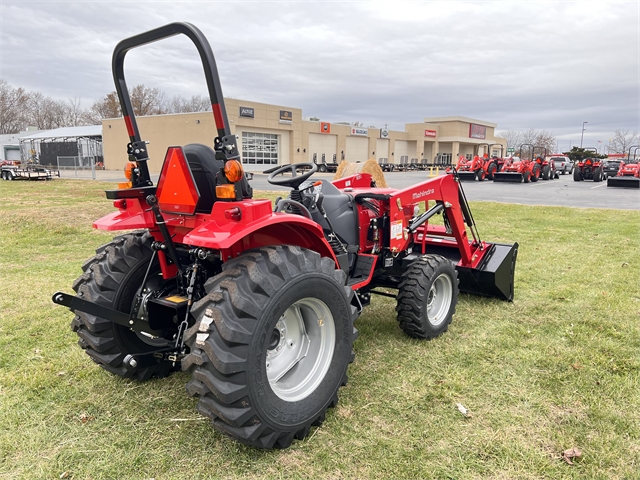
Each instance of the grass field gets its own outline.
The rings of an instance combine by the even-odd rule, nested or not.
[[[322,427],[284,451],[262,451],[243,446],[215,432],[194,409],[195,401],[183,390],[189,376],[183,373],[141,384],[112,376],[93,363],[76,344],[76,335],[70,330],[71,312],[50,302],[53,291],[69,291],[83,261],[112,235],[91,229],[91,221],[114,210],[101,191],[115,187],[111,184],[57,179],[48,183],[0,182],[0,477],[31,479],[352,478],[553,479],[640,479],[640,212],[475,203],[471,205],[484,240],[520,243],[514,303],[462,295],[450,330],[438,339],[423,343],[405,336],[396,324],[393,300],[377,296],[356,323],[361,335],[355,343],[356,359],[349,371],[350,380]],[[563,451],[575,447],[583,453],[571,466],[560,458]],[[469,409],[468,417],[459,413],[458,403]]]

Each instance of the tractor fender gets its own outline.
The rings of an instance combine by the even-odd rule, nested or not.
[[[331,247],[326,240],[321,226],[308,218],[292,214],[271,212],[271,214],[246,223],[241,220],[234,222],[222,222],[214,219],[204,223],[185,235],[181,242],[185,244],[220,251],[224,262],[239,255],[245,251],[271,245],[295,245],[318,252],[321,256],[331,258],[338,265],[338,261]]]
[[[126,199],[126,209],[121,209],[105,216],[93,222],[93,227],[99,230],[114,231],[136,229],[155,228],[154,217],[152,211],[144,211],[138,199]]]

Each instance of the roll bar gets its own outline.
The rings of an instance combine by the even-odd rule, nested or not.
[[[126,83],[124,75],[124,60],[127,53],[131,49],[151,43],[180,34],[186,35],[194,44],[198,51],[202,62],[217,131],[217,136],[214,142],[214,149],[224,153],[224,160],[237,159],[239,155],[235,136],[231,134],[219,77],[215,60],[210,44],[204,35],[198,28],[191,24],[183,22],[176,22],[124,39],[117,44],[114,50],[112,60],[112,69],[115,84],[130,141],[128,145],[128,152],[130,159],[137,162],[140,170],[140,184],[151,185],[147,164],[148,157],[146,143],[141,139]]]

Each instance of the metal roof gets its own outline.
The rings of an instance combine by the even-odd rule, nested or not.
[[[41,131],[37,133],[20,137],[20,140],[51,139],[62,138],[96,137],[102,137],[102,125],[93,125],[91,126],[65,127],[51,130]]]

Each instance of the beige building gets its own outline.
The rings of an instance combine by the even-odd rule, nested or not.
[[[318,119],[303,120],[301,109],[234,99],[224,99],[232,133],[237,136],[243,164],[247,171],[259,172],[276,165],[307,162],[325,163],[338,163],[342,160],[357,162],[373,158],[395,164],[406,163],[449,164],[460,154],[471,156],[477,152],[483,154],[492,144],[491,153],[500,154],[500,146],[506,152],[506,139],[495,137],[496,124],[480,120],[457,116],[425,118],[423,123],[405,124],[405,131],[395,131],[376,128],[357,127],[348,124],[323,122]],[[149,142],[149,170],[156,173],[160,171],[166,150],[170,146],[181,146],[191,143],[201,143],[212,146],[216,131],[212,112],[195,113],[162,115],[137,118],[141,138]],[[123,169],[127,160],[126,146],[129,141],[124,121],[120,119],[105,119],[103,123],[103,144],[105,168],[111,170]]]

